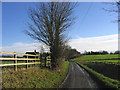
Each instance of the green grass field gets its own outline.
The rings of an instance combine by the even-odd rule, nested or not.
[[[119,64],[120,66],[120,60],[117,59],[120,59],[118,54],[114,54],[112,55],[86,55],[70,60],[73,61],[86,62],[102,62],[110,64]]]
[[[5,88],[57,88],[61,83],[64,79],[68,71],[69,63],[70,62],[65,61],[61,66],[59,69],[55,70],[51,71],[53,70],[45,69],[40,69],[40,67],[31,67],[27,69],[19,69],[18,71],[10,70],[4,70],[2,73],[2,87]]]
[[[110,55],[84,55],[79,58],[79,57],[72,60],[86,61],[101,60],[100,59],[102,60],[105,59],[116,59],[116,61],[119,57],[119,55],[117,54],[114,54]]]

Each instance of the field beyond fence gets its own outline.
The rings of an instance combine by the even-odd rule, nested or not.
[[[38,65],[43,66],[43,64],[48,67],[51,67],[51,61],[50,56],[43,57],[45,58],[43,60],[42,57],[39,55],[25,54],[20,53],[16,53],[8,52],[0,51],[0,54],[2,54],[0,58],[1,64],[0,62],[0,67],[7,67],[12,66],[15,68],[13,69],[17,71],[17,67],[21,65],[23,66],[24,65],[27,69],[28,67],[28,65],[35,65],[33,66]]]

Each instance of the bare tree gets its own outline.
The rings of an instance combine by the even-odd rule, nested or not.
[[[118,22],[120,22],[120,1],[118,2],[116,2],[118,9]]]
[[[62,51],[62,47],[64,44],[66,40],[65,35],[64,35],[66,30],[73,24],[75,17],[74,19],[72,15],[75,7],[76,3],[66,2],[49,2],[47,3],[40,3],[39,6],[33,9],[29,9],[29,16],[31,20],[31,23],[28,23],[28,25],[29,29],[27,30],[26,31],[27,34],[34,39],[38,40],[38,41],[42,42],[50,47],[51,57],[52,61],[51,59],[52,68],[56,68],[56,67],[59,63],[60,62],[59,59],[61,55]]]
[[[104,10],[110,13],[112,13],[116,15],[117,13],[118,15],[117,22],[120,22],[120,1],[116,1],[116,2],[107,3],[106,5],[110,5],[110,8],[103,8]]]

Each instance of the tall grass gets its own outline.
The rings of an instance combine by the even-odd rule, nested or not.
[[[67,74],[69,64],[70,63],[66,61],[66,62],[63,63],[61,68],[58,69],[60,70],[52,70],[54,71],[47,69],[40,69],[40,67],[31,67],[27,69],[19,69],[18,71],[10,70],[6,70],[2,72],[2,87],[5,88],[57,88],[64,79],[66,74]]]

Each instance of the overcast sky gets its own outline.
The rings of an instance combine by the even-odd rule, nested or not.
[[[69,45],[73,48],[77,49],[78,51],[83,52],[86,50],[89,51],[93,50],[94,51],[105,50],[110,51],[114,51],[118,49],[118,23],[113,21],[117,20],[117,13],[109,13],[103,10],[103,8],[113,8],[111,5],[111,4],[100,2],[80,2],[79,1],[78,6],[75,10],[74,14],[77,18],[74,25],[72,25],[72,26],[67,33],[67,36],[70,37]],[[24,53],[27,51],[32,51],[36,49],[38,50],[40,45],[39,44],[37,41],[35,41],[25,34],[24,31],[27,27],[26,23],[29,19],[28,18],[28,8],[33,8],[38,3],[22,2],[16,2],[18,3],[12,2],[3,2],[2,5],[2,41],[3,49],[1,50],[6,51],[15,52]]]

